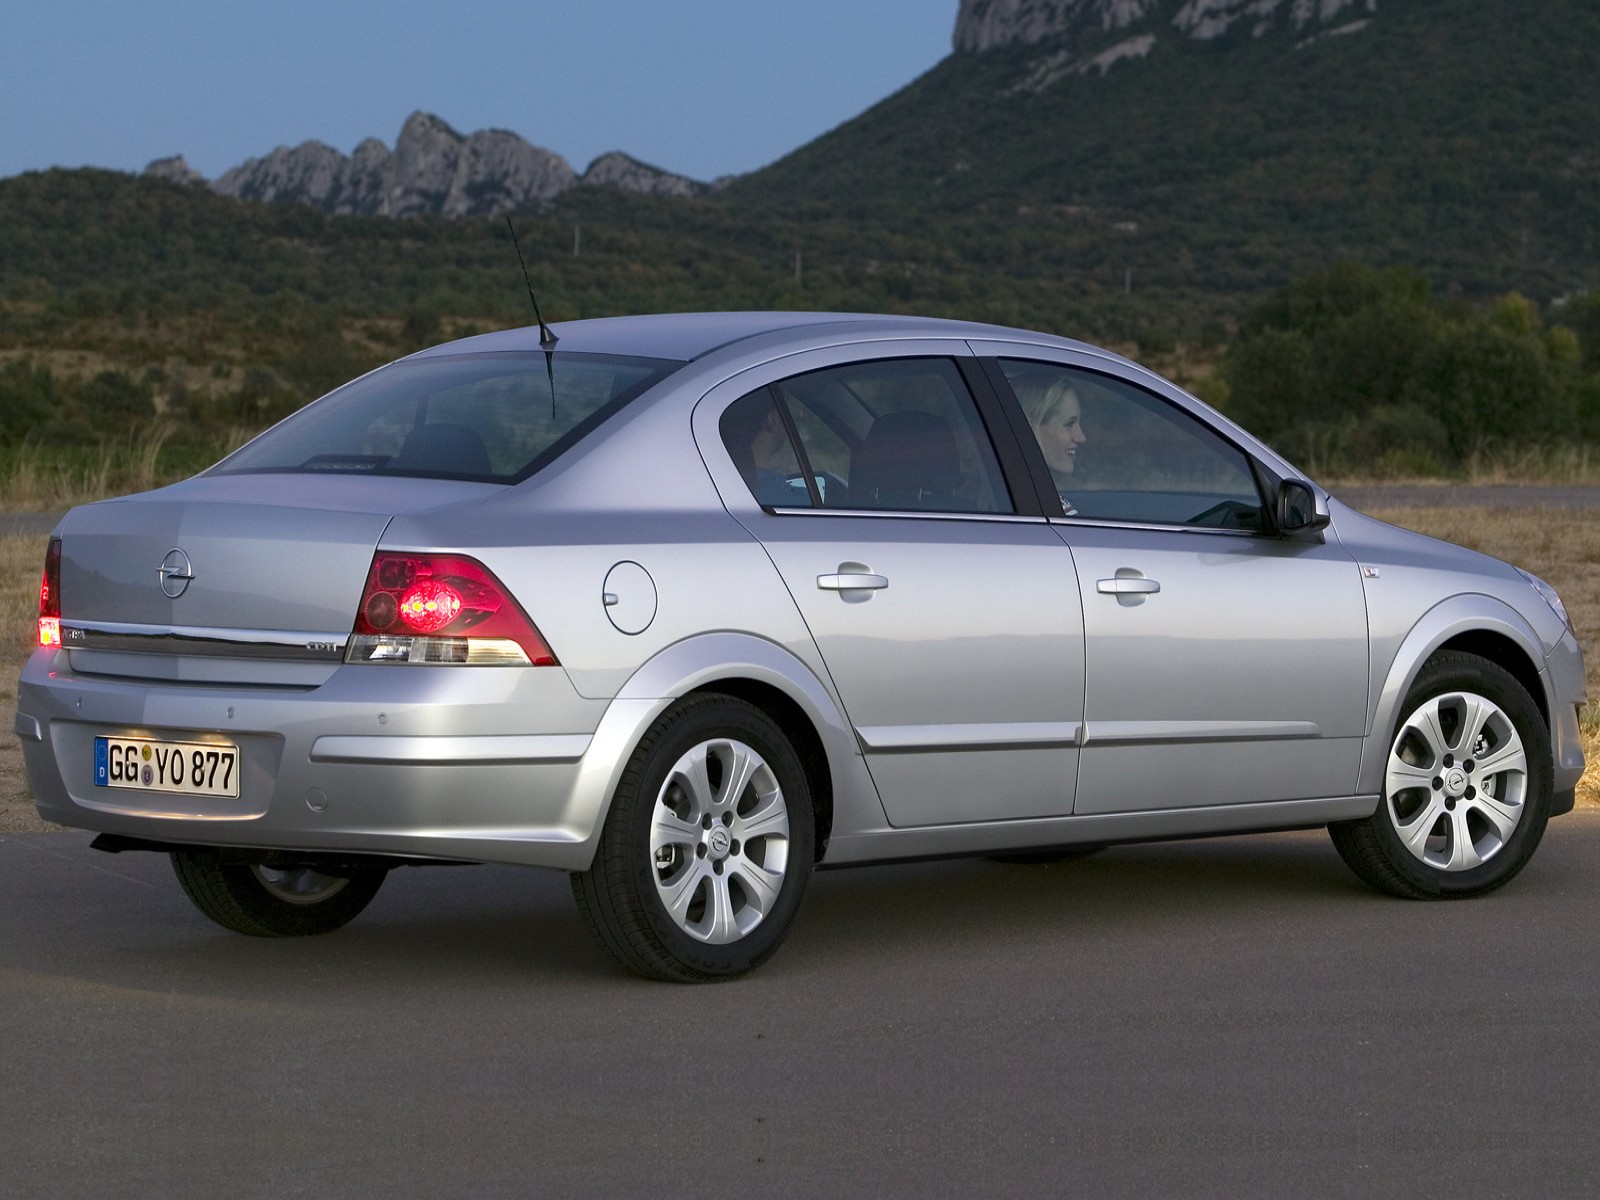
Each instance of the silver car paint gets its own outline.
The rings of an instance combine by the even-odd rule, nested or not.
[[[755,531],[794,518],[761,513],[714,433],[721,407],[746,390],[748,371],[778,379],[814,360],[917,351],[938,342],[946,353],[1055,353],[1123,374],[1200,414],[1284,476],[1297,474],[1280,457],[1193,399],[1118,357],[1067,341],[951,322],[751,315],[723,322],[729,343],[704,353],[547,471],[513,490],[408,479],[381,542],[386,549],[447,550],[479,556],[517,595],[555,648],[579,647],[567,669],[339,667],[313,693],[257,694],[223,686],[171,688],[72,673],[75,651],[36,652],[23,672],[17,726],[42,813],[54,820],[138,837],[228,844],[362,850],[579,868],[587,867],[610,794],[633,746],[672,699],[695,687],[741,679],[782,692],[812,724],[827,753],[833,796],[832,838],[824,862],[839,862],[1317,823],[1373,811],[1394,712],[1422,657],[1462,627],[1499,629],[1537,665],[1553,720],[1558,789],[1572,786],[1582,768],[1571,707],[1582,695],[1581,658],[1554,614],[1509,568],[1361,517],[1317,494],[1335,518],[1325,537],[1400,586],[1366,589],[1373,622],[1373,661],[1364,674],[1367,750],[1359,782],[1325,796],[1244,804],[1192,803],[1140,811],[896,828],[889,820],[863,756],[864,742],[909,760],[973,741],[970,718],[946,722],[937,707],[886,724],[923,730],[921,743],[868,720],[854,727],[809,628]],[[235,810],[191,800],[153,812],[137,794],[109,801],[87,785],[88,745],[96,729],[213,730],[240,741],[260,788]],[[1042,746],[1016,757],[1025,789],[1066,766],[1083,736],[1079,703],[1007,713],[1015,745],[1029,727]],[[717,318],[586,322],[560,327],[564,348],[672,355],[683,334]],[[655,616],[640,633],[620,633],[606,616],[605,577],[621,561],[639,563],[657,590]],[[217,499],[240,481],[199,479],[155,495]],[[1020,517],[992,522],[1024,545],[1051,524]],[[537,349],[532,330],[473,339],[483,347]],[[1354,737],[1343,711],[1313,723],[1337,747]],[[1404,567],[1415,555],[1433,558],[1432,587],[1410,582]],[[1064,565],[1043,583],[1070,578],[1074,522],[1060,522]],[[357,481],[315,479],[292,504],[316,509],[324,488]],[[989,524],[924,517],[886,520],[930,528]],[[333,604],[347,633],[360,584]],[[705,473],[660,470],[687,455],[703,458]],[[860,525],[885,518],[808,517]],[[71,545],[77,514],[62,523]],[[988,791],[1011,783],[988,775]]]
[[[721,443],[719,420],[727,405],[749,390],[801,373],[862,357],[965,356],[964,341],[909,339],[806,351],[748,369],[712,389],[694,411],[694,434],[723,502],[769,554],[820,650],[826,670],[854,726],[891,825],[905,827],[1071,814],[1082,718],[1083,635],[1072,559],[1040,518],[862,514],[801,510],[768,515],[755,502]],[[879,589],[833,590],[822,583],[828,575],[874,573],[885,581]]]

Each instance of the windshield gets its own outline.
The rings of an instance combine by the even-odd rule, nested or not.
[[[577,353],[510,352],[426,357],[400,361],[361,378],[312,403],[221,462],[212,473],[348,473],[420,476],[511,483],[528,477],[617,410],[681,364],[665,360]]]

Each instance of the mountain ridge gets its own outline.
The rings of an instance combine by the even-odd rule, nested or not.
[[[982,53],[1001,48],[1049,41],[1066,44],[1068,50],[1103,49],[1108,41],[1126,37],[1157,38],[1175,29],[1177,36],[1202,41],[1228,36],[1241,22],[1256,39],[1285,28],[1302,38],[1340,30],[1353,33],[1378,14],[1378,0],[961,0],[951,41],[956,52]]]
[[[654,167],[616,150],[600,156],[580,175],[562,156],[533,144],[509,130],[489,129],[463,135],[438,116],[418,110],[406,118],[392,151],[379,138],[365,138],[348,157],[321,141],[306,141],[294,147],[280,146],[265,156],[252,158],[210,181],[191,169],[181,155],[152,161],[143,173],[181,183],[206,186],[221,195],[252,201],[305,203],[336,215],[400,217],[424,213],[455,217],[492,216],[551,199],[574,188],[607,186],[642,194],[690,197],[715,187]]]

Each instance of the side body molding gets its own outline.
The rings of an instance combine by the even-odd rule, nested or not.
[[[630,756],[650,727],[677,699],[697,689],[712,688],[720,681],[747,680],[771,686],[797,704],[820,736],[832,774],[835,831],[882,827],[887,819],[851,728],[831,690],[797,656],[778,644],[745,633],[723,632],[694,636],[667,647],[641,666],[629,679],[603,714],[581,763],[567,805],[568,824],[591,829],[581,851],[581,870],[592,860],[611,799]]]

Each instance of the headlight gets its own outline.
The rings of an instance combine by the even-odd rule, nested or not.
[[[1517,568],[1519,572],[1545,601],[1570,631],[1574,632],[1571,620],[1566,608],[1555,588],[1545,581],[1527,571]]]

